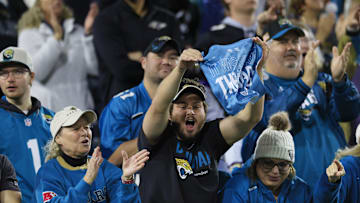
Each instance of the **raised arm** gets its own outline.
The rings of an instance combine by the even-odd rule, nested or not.
[[[224,119],[220,122],[220,130],[226,142],[230,145],[246,136],[255,125],[261,120],[263,112],[264,100],[264,95],[254,104],[248,103],[244,109],[233,116],[229,116]],[[258,44],[261,45],[263,51],[263,55],[261,59],[256,68],[258,74],[262,82],[263,78],[262,68],[267,58],[269,49],[265,42],[261,41],[258,37],[252,39]]]
[[[168,123],[169,115],[169,107],[178,90],[181,80],[185,72],[189,68],[194,67],[195,62],[204,60],[201,54],[198,50],[192,49],[185,49],[181,55],[178,64],[168,76],[163,80],[158,88],[155,96],[150,107],[145,115],[142,127],[146,137],[152,145],[158,142],[160,136],[165,129]]]
[[[360,109],[360,96],[358,91],[354,84],[348,79],[345,73],[347,68],[346,65],[349,58],[350,52],[351,43],[348,42],[341,53],[339,53],[337,48],[333,46],[333,58],[331,62],[331,69],[333,84],[333,92],[332,96],[329,101],[330,105],[329,104],[330,110],[332,115],[334,115],[336,120],[341,121],[350,121],[354,119],[359,115]],[[349,108],[352,111],[348,111]]]

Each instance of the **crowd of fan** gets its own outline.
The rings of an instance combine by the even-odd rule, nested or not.
[[[57,0],[0,0],[0,117],[1,157],[0,202],[216,202],[360,202],[360,126],[360,68],[360,0],[87,0],[83,1]],[[225,68],[226,63],[253,67],[247,84],[241,84],[244,78],[232,78],[236,74],[209,76],[205,70],[215,58],[217,71]],[[243,85],[255,91],[258,98],[246,100],[244,94],[231,99],[220,99],[221,92],[228,94]],[[241,54],[255,54],[251,64],[240,56],[230,57],[232,49]],[[237,76],[242,77],[246,69],[241,69]]]

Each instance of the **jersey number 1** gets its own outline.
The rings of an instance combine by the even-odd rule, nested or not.
[[[37,173],[37,172],[41,166],[41,164],[39,148],[37,139],[30,139],[27,143],[28,148],[30,148],[32,154],[34,169],[35,169],[35,173]]]

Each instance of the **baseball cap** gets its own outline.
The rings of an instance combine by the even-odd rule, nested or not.
[[[265,33],[269,33],[271,39],[275,40],[280,38],[286,34],[291,31],[293,31],[300,37],[306,36],[305,35],[301,28],[298,27],[294,25],[287,19],[279,19],[281,20],[273,21],[266,26],[264,34]]]
[[[178,53],[179,55],[181,52],[181,50],[179,45],[177,41],[168,36],[162,36],[154,39],[145,50],[143,54],[145,56],[150,52],[158,53],[159,52],[167,45],[175,49]]]
[[[204,101],[206,97],[205,94],[205,90],[204,86],[197,81],[193,79],[185,78],[183,78],[181,83],[180,86],[179,90],[173,100],[173,104],[181,95],[182,94],[186,92],[191,92],[200,96],[200,98]]]
[[[58,111],[53,118],[50,125],[50,130],[53,137],[54,138],[62,127],[68,127],[73,125],[82,117],[83,117],[90,123],[91,123],[97,120],[97,116],[95,112],[91,110],[87,110],[83,111],[74,106],[67,106],[62,110]]]
[[[19,65],[28,68],[32,73],[33,69],[32,60],[30,56],[24,49],[17,47],[9,47],[1,51],[0,56],[0,68],[2,68],[6,67],[10,65]]]

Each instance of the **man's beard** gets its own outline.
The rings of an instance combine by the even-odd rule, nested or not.
[[[186,137],[181,130],[180,125],[180,124],[175,122],[171,122],[172,127],[173,125],[174,131],[175,131],[177,136],[179,137],[181,141],[185,141],[186,143],[189,142],[194,142],[196,139],[198,135],[196,134],[195,136],[191,137]]]

